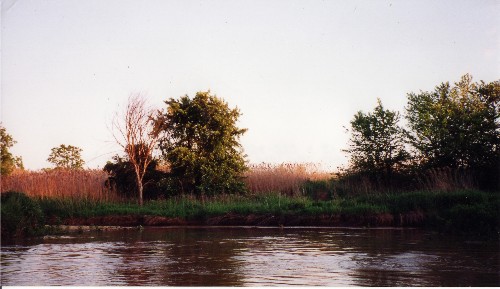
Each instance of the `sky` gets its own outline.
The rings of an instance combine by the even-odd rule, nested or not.
[[[46,160],[52,148],[64,144],[82,147],[85,167],[100,168],[116,154],[123,154],[114,141],[110,128],[114,113],[122,110],[130,94],[141,93],[158,109],[166,109],[165,100],[208,90],[227,101],[230,107],[238,107],[242,113],[238,125],[249,130],[240,140],[249,163],[316,163],[328,170],[347,165],[348,157],[341,150],[347,148],[349,136],[345,130],[357,111],[373,110],[379,97],[386,108],[404,112],[408,93],[433,90],[441,82],[457,82],[464,73],[472,74],[475,81],[491,82],[500,78],[500,1],[477,1],[337,1],[215,0],[211,1],[51,0],[3,0],[1,16],[1,123],[17,142],[11,150],[14,155],[22,156],[26,169],[35,170],[52,166]]]

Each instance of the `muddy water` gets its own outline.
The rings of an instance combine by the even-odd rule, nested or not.
[[[205,227],[201,228],[165,228],[125,229],[51,237],[2,245],[1,258],[1,285],[65,285],[112,286],[116,285],[161,286],[250,286],[281,285],[366,286],[500,286],[499,242],[471,241],[414,229],[345,229],[323,228],[238,228]]]

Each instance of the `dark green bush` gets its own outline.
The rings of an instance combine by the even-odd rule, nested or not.
[[[441,213],[442,218],[440,222],[436,222],[437,228],[441,231],[468,235],[489,236],[498,236],[499,230],[498,207],[482,204],[468,205],[458,204]]]
[[[37,201],[30,198],[23,193],[15,192],[6,192],[1,194],[1,228],[2,238],[7,237],[36,235],[42,231],[44,224],[44,215]]]
[[[118,156],[114,156],[112,161],[108,161],[104,167],[103,170],[107,172],[110,176],[106,182],[109,187],[115,188],[120,195],[128,199],[136,198],[138,195],[135,172],[132,164],[125,159]],[[144,199],[149,200],[156,199],[173,195],[172,191],[168,186],[168,174],[159,170],[158,169],[158,160],[153,160],[148,166],[143,180],[144,188]]]
[[[334,198],[335,191],[335,187],[334,182],[336,181],[329,179],[331,180],[310,180],[306,181],[303,185],[303,190],[306,196],[314,200],[330,200]]]

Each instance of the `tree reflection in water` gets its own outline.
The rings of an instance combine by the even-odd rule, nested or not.
[[[122,257],[123,266],[116,269],[116,276],[125,276],[127,285],[132,286],[159,284],[175,286],[243,286],[240,266],[241,262],[234,258],[238,251],[245,248],[244,244],[231,239],[231,231],[214,228],[209,229],[177,228],[148,228],[127,236],[123,235],[127,242],[128,246],[118,248],[112,252]],[[126,234],[125,230],[122,234]]]
[[[50,285],[125,286],[252,286],[256,285],[387,286],[499,286],[498,274],[500,268],[498,242],[476,242],[416,229],[310,228],[184,227],[148,228],[141,229],[124,229],[58,236],[16,244],[2,244],[2,285]]]

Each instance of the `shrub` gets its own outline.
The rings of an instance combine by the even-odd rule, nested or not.
[[[498,237],[499,230],[498,205],[486,204],[474,204],[470,205],[460,204],[455,205],[443,213],[444,216],[447,221],[440,230],[449,231],[462,234],[473,234],[481,236],[492,236],[496,234]]]
[[[117,194],[129,200],[139,195],[137,185],[136,174],[132,163],[124,158],[118,156],[114,156],[112,161],[108,161],[104,167],[103,170],[109,174],[109,177],[106,183],[109,187],[116,191]],[[168,173],[160,169],[158,160],[154,159],[148,164],[143,177],[143,198],[147,200],[156,199],[176,194],[169,188],[165,185],[168,179]]]
[[[39,204],[36,200],[30,198],[23,193],[9,191],[11,192],[1,193],[1,229],[2,237],[9,237],[29,235],[34,235],[40,233],[44,224],[44,216]]]
[[[321,180],[309,180],[304,183],[303,187],[305,195],[314,200],[330,200],[334,198],[335,192],[335,180],[333,179],[328,180],[325,179]]]

